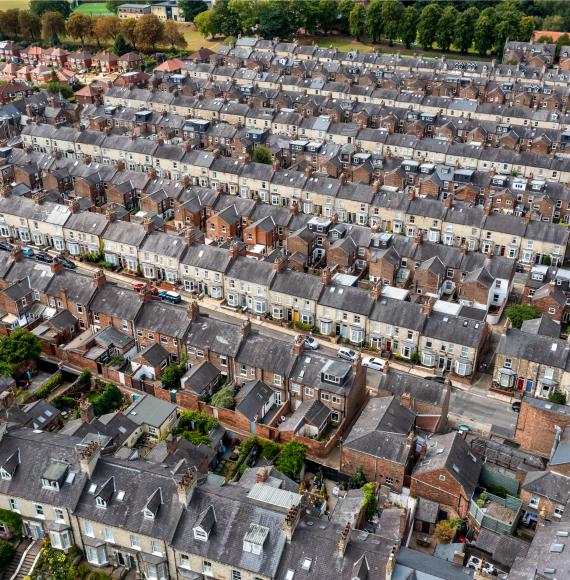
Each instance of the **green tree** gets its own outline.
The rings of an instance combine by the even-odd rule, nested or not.
[[[25,329],[17,329],[6,337],[0,338],[0,375],[12,375],[17,369],[23,363],[29,360],[38,360],[41,353],[41,346],[39,340],[35,336]]]
[[[339,7],[337,0],[319,0],[319,26],[322,32],[326,34],[333,30],[337,22]]]
[[[297,441],[291,440],[284,445],[276,461],[276,465],[277,469],[292,479],[297,479],[305,462],[307,447]]]
[[[121,34],[118,34],[115,39],[111,50],[116,56],[121,56],[129,51],[129,46],[124,38]]]
[[[123,36],[133,48],[135,51],[137,48],[136,21],[136,20],[130,18],[122,21],[120,28],[120,32]]]
[[[20,20],[19,16],[20,10],[18,9],[10,9],[5,11],[0,12],[0,32],[4,37],[11,38],[16,38],[20,33]]]
[[[231,385],[227,385],[219,390],[212,396],[211,401],[212,406],[220,408],[224,408],[229,409],[233,408],[234,404],[234,390]]]
[[[475,24],[474,33],[474,44],[475,48],[480,55],[485,55],[493,46],[493,38],[496,16],[494,9],[488,8],[481,12]]]
[[[467,53],[473,43],[475,31],[474,25],[479,17],[479,11],[474,5],[466,10],[458,14],[455,25],[453,42],[459,49],[463,53]]]
[[[107,384],[91,401],[93,405],[93,409],[96,416],[100,416],[108,413],[120,407],[124,403],[123,394],[117,386],[112,384]]]
[[[73,88],[66,83],[61,82],[56,80],[52,80],[45,85],[46,90],[51,94],[57,95],[60,94],[65,98],[68,99],[73,96]],[[53,71],[52,77],[54,76],[57,78],[55,71]]]
[[[417,23],[418,15],[415,7],[410,6],[405,9],[400,28],[400,37],[406,48],[410,49],[413,43],[415,42],[417,34]]]
[[[565,393],[561,391],[553,391],[548,397],[549,401],[556,404],[562,405],[566,405],[567,397]]]
[[[512,305],[508,307],[506,313],[514,328],[520,329],[524,321],[539,318],[543,315],[539,309],[531,305],[522,304],[520,305]]]
[[[42,22],[42,36],[46,41],[50,41],[65,31],[65,20],[61,12],[55,11],[48,11],[43,13],[41,18]]]
[[[363,487],[367,482],[367,480],[362,466],[359,466],[355,474],[349,479],[348,484],[349,489],[359,489]]]
[[[71,14],[71,6],[69,0],[30,0],[30,9],[32,13],[39,17],[40,17],[46,12],[59,12],[65,19]]]
[[[37,41],[41,35],[41,19],[35,14],[30,11],[19,11],[19,19],[20,33],[23,39],[33,42]]]
[[[270,164],[272,163],[272,156],[270,150],[266,147],[262,145],[259,145],[254,148],[252,159],[257,163]]]
[[[319,0],[299,0],[298,5],[300,20],[300,24],[307,34],[314,34],[317,32],[319,24]]]
[[[438,539],[441,543],[450,543],[454,538],[458,530],[462,528],[463,522],[460,518],[453,518],[448,520],[443,520],[437,523],[435,528],[435,532]]]
[[[90,16],[77,12],[73,12],[66,22],[66,31],[69,36],[80,40],[82,47],[84,44],[85,38],[91,36],[93,33],[93,29],[94,23]]]
[[[443,11],[439,20],[436,35],[436,42],[443,51],[448,52],[452,43],[455,31],[455,27],[458,15],[459,14],[457,10],[453,5],[448,5]]]
[[[522,15],[520,19],[519,28],[519,32],[517,38],[519,40],[527,42],[531,39],[535,29],[536,29],[536,24],[535,20],[533,16]]]
[[[137,39],[137,45],[144,47],[148,50],[155,51],[156,45],[162,42],[164,38],[164,24],[158,17],[153,14],[146,14],[137,20],[134,31]]]
[[[162,371],[161,378],[162,383],[163,387],[170,390],[175,389],[180,387],[180,380],[183,375],[185,371],[185,365],[181,364],[171,363]]]
[[[180,415],[178,423],[173,431],[175,435],[181,434],[188,431],[195,431],[203,435],[208,435],[213,429],[219,425],[219,421],[215,418],[211,417],[204,413],[197,411],[182,411]]]
[[[229,11],[234,14],[237,19],[241,31],[245,34],[252,34],[254,31],[258,23],[258,0],[230,0],[228,6]]]
[[[366,10],[361,3],[357,3],[352,10],[349,17],[349,22],[350,32],[351,36],[355,37],[359,42],[366,32]]]
[[[6,570],[8,565],[12,560],[14,556],[15,552],[15,547],[13,543],[5,540],[0,540],[0,569]]]
[[[96,37],[98,44],[102,40],[106,40],[115,39],[120,34],[122,25],[121,20],[116,16],[103,16],[95,19],[94,24],[94,36]]]
[[[520,28],[521,14],[517,11],[513,10],[511,11],[503,11],[498,15],[497,22],[494,29],[494,49],[499,55],[502,51],[505,43],[507,39],[516,40],[520,32]]]
[[[382,0],[372,0],[366,10],[366,24],[368,35],[374,43],[378,42],[381,36],[383,30],[382,7],[383,3]]]
[[[361,488],[364,494],[362,506],[366,519],[369,519],[373,516],[378,504],[378,501],[376,493],[376,487],[374,483],[366,483]]]
[[[241,30],[237,16],[229,7],[229,0],[217,0],[213,9],[216,16],[216,25],[218,29],[217,33],[221,34],[223,36],[237,36],[241,31]]]
[[[290,38],[298,29],[297,13],[290,0],[266,0],[259,5],[259,15],[258,34],[265,39],[271,39],[276,37],[285,38]]]
[[[355,5],[354,0],[340,0],[338,9],[339,15],[339,29],[342,34],[350,34],[350,14]]]
[[[179,0],[178,5],[180,10],[183,17],[186,22],[193,22],[196,15],[208,9],[208,5],[202,0]]]
[[[164,24],[164,28],[163,39],[166,44],[174,51],[176,48],[181,49],[187,47],[187,42],[177,23],[172,20],[167,20]]]
[[[424,7],[421,12],[418,21],[417,31],[418,33],[418,42],[425,50],[429,50],[435,41],[441,14],[441,9],[439,4],[431,3]]]
[[[198,14],[194,19],[194,23],[199,33],[206,37],[210,36],[212,38],[221,33],[221,26],[220,28],[221,21],[214,9],[210,9]]]
[[[544,18],[542,25],[542,30],[550,31],[561,32],[565,30],[565,20],[563,16],[559,15],[551,15]]]
[[[382,16],[384,31],[384,36],[390,41],[390,45],[393,45],[393,40],[399,37],[403,18],[404,18],[405,10],[403,3],[399,0],[384,0],[382,7]]]

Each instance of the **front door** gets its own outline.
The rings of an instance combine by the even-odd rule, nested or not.
[[[523,378],[518,378],[517,385],[517,389],[522,391],[525,385],[525,379]]]
[[[392,342],[391,340],[387,340],[386,343],[386,351],[388,352],[392,352]]]
[[[44,530],[40,524],[31,522],[30,524],[31,536],[33,539],[38,540],[42,540],[45,536]]]

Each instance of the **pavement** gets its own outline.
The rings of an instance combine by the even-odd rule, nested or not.
[[[472,385],[458,385],[452,387],[449,412],[449,421],[452,426],[463,423],[469,425],[473,431],[486,435],[493,433],[506,437],[513,437],[518,416],[511,408],[511,402],[502,400],[492,396],[488,390],[491,383],[491,375],[487,373],[477,373]],[[258,316],[224,308],[219,300],[204,296],[197,300],[201,311],[216,318],[235,323],[243,321],[249,317],[252,324],[264,335],[277,339],[282,339],[286,336],[295,337],[300,333],[297,329],[277,326]],[[433,376],[432,372],[422,367],[402,363],[391,359],[390,364],[391,368],[419,376]],[[107,279],[125,287],[132,287],[136,279],[130,276],[105,270]],[[342,345],[320,340],[320,351],[333,356]],[[379,371],[367,369],[367,385],[376,384]],[[91,272],[98,269],[97,265],[78,263],[78,271]],[[185,303],[197,298],[181,289],[179,291]],[[490,338],[490,342],[498,342],[498,332],[493,332]],[[491,348],[487,356],[491,362],[495,349]]]

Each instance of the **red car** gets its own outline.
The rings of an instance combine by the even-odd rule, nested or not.
[[[153,296],[157,296],[159,292],[158,288],[157,288],[146,283],[139,282],[139,283],[134,284],[133,289],[137,292],[141,293],[144,289],[148,288]]]

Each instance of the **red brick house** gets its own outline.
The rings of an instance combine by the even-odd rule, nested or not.
[[[368,481],[376,482],[382,485],[386,485],[398,492],[403,488],[405,474],[409,472],[414,453],[415,441],[414,433],[415,423],[415,413],[405,407],[393,396],[371,398],[346,438],[342,448],[341,471],[353,476],[361,466]]]
[[[481,461],[474,456],[464,438],[455,431],[444,435],[435,435],[425,443],[418,462],[412,472],[410,490],[412,495],[430,500],[439,503],[442,510],[449,509],[449,515],[456,514],[463,519],[467,515],[470,501],[478,481],[482,465]]]

